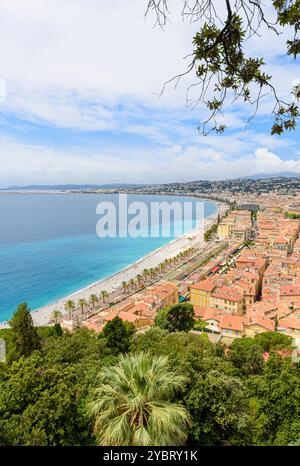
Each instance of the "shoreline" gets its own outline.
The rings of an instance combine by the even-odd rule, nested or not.
[[[114,298],[119,295],[122,288],[122,281],[128,281],[142,273],[144,269],[153,268],[166,259],[175,256],[183,250],[196,245],[200,246],[204,245],[203,234],[209,227],[213,225],[218,216],[222,216],[227,211],[228,207],[226,204],[218,201],[212,201],[217,207],[217,211],[206,217],[201,225],[196,227],[177,238],[143,256],[135,262],[115,273],[99,280],[60,299],[54,302],[31,311],[32,316],[35,326],[49,325],[51,319],[51,315],[54,309],[59,309],[65,317],[67,314],[64,308],[64,304],[69,300],[76,301],[83,298],[88,299],[92,293],[98,295],[105,290]],[[7,321],[0,323],[0,329],[9,327]],[[201,198],[203,201],[208,199]]]

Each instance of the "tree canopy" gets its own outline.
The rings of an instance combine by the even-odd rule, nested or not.
[[[106,339],[107,345],[110,348],[114,351],[118,353],[119,352],[124,353],[128,351],[130,346],[131,338],[135,331],[134,325],[123,321],[120,317],[117,316],[106,324],[103,330],[103,334]]]
[[[300,401],[299,394],[300,366],[291,356],[291,338],[274,332],[266,332],[253,338],[235,339],[229,352],[220,344],[212,344],[206,333],[197,334],[185,331],[171,331],[155,326],[148,330],[132,334],[126,323],[116,320],[105,336],[81,327],[70,333],[54,326],[35,328],[29,318],[31,332],[38,337],[39,345],[29,345],[30,351],[26,354],[15,351],[14,358],[7,358],[7,364],[0,364],[0,445],[94,445],[98,443],[130,445],[181,445],[298,445],[300,438]],[[5,339],[9,352],[16,342],[16,330],[21,342],[28,340],[28,324],[0,330],[1,338]],[[22,315],[27,323],[27,306],[21,306],[15,324]],[[267,361],[261,357],[264,351],[270,352]],[[121,347],[117,345],[117,336],[121,336]]]
[[[29,356],[33,350],[40,348],[40,340],[36,328],[34,327],[32,317],[29,309],[27,303],[21,303],[18,307],[12,318],[9,323],[12,331],[12,340],[13,350],[11,351],[16,354],[11,357],[21,356]]]
[[[194,326],[195,322],[194,315],[194,310],[193,306],[189,303],[181,303],[177,304],[174,304],[170,306],[159,311],[155,319],[155,323],[162,329],[168,330],[170,332],[183,331],[187,331],[191,330]]]
[[[250,338],[243,338],[234,340],[231,346],[229,354],[229,359],[233,364],[237,368],[241,374],[247,375],[254,374],[258,374],[262,372],[263,366],[263,349],[259,342],[254,339]]]

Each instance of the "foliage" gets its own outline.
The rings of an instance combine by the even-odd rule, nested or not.
[[[120,317],[117,316],[109,322],[108,321],[103,330],[103,334],[106,339],[107,348],[111,348],[114,352],[118,353],[119,352],[124,353],[128,352],[130,346],[131,338],[136,330],[133,325],[129,323],[125,323]]]
[[[56,365],[52,366],[46,365],[37,353],[27,358],[21,358],[10,366],[0,384],[0,429],[2,433],[1,444],[18,445],[73,445],[85,442],[86,432],[84,417],[80,410],[80,404],[81,388],[72,367]]]
[[[63,330],[60,324],[58,323],[57,322],[54,326],[53,331],[55,336],[59,336],[58,337],[63,335]]]
[[[195,325],[194,326],[194,330],[196,330],[203,331],[208,325],[208,323],[204,321],[199,318],[196,321]]]
[[[12,331],[12,336],[11,340],[14,350],[14,357],[12,358],[17,358],[21,356],[28,356],[36,349],[40,348],[40,340],[36,329],[33,324],[32,315],[31,317],[30,310],[26,303],[21,303],[18,307],[12,318],[9,322],[10,327]]]
[[[188,378],[190,386],[196,380],[200,372],[206,372],[212,369],[217,369],[227,374],[233,374],[233,368],[229,362],[219,357],[217,353],[219,348],[210,343],[206,334],[194,334],[183,332],[169,333],[158,328],[149,329],[144,335],[137,336],[132,347],[132,352],[148,351],[153,355],[163,355],[168,356],[170,362],[170,366],[177,369]]]
[[[299,380],[300,374],[299,369],[296,365],[292,364],[290,358],[285,358],[272,353],[264,368],[264,372],[262,376],[256,376],[248,380],[248,393],[249,397],[257,399],[259,408],[257,413],[265,416],[265,425],[258,442],[265,445],[280,444],[286,444],[299,438],[300,406],[300,399]],[[293,425],[293,429],[289,428]]]
[[[218,226],[219,225],[215,224],[213,225],[208,229],[207,230],[204,235],[204,237],[205,241],[209,241],[214,235],[217,231]]]
[[[192,427],[190,433],[191,438],[199,444],[217,444],[227,440],[237,432],[245,427],[247,419],[247,406],[245,402],[246,389],[242,382],[237,378],[223,374],[217,370],[210,370],[206,376],[200,376],[194,385],[186,398],[187,407],[192,417]]]
[[[300,219],[300,212],[299,214],[293,213],[285,212],[285,216],[286,218],[295,219]]]
[[[186,380],[183,376],[177,374],[169,369],[167,357],[151,357],[146,353],[141,353],[137,355],[122,356],[116,366],[103,369],[99,375],[99,386],[95,391],[94,398],[89,408],[94,420],[94,429],[100,445],[129,445],[133,446],[180,445],[185,441],[189,415],[184,407],[174,402],[176,393],[182,388]]]
[[[265,351],[285,349],[291,349],[292,347],[292,337],[276,332],[265,332],[255,335],[254,339],[263,349]]]
[[[286,50],[278,51],[281,55],[286,54],[296,59],[300,52],[300,7],[299,0],[273,0],[271,5],[264,4],[260,0],[242,1],[225,0],[223,3],[216,0],[187,0],[183,2],[182,17],[189,20],[192,25],[198,24],[198,30],[193,40],[193,52],[187,56],[190,60],[187,70],[167,81],[162,89],[162,93],[167,84],[175,82],[177,86],[179,80],[190,73],[194,74],[197,81],[188,87],[186,98],[187,104],[193,107],[201,103],[207,110],[207,116],[202,119],[200,127],[205,135],[212,131],[222,133],[226,127],[223,111],[240,102],[252,113],[247,123],[255,116],[263,99],[268,96],[267,102],[271,104],[274,119],[270,134],[280,134],[285,130],[294,129],[299,115],[299,107],[296,102],[299,97],[299,86],[290,89],[291,98],[285,101],[278,93],[272,82],[272,77],[266,70],[264,57],[247,55],[247,43],[253,36],[262,37],[266,31],[274,35],[274,39],[281,47],[281,42],[278,38],[286,30],[292,38],[286,41]],[[148,0],[147,13],[153,9],[159,26],[165,27],[171,13],[168,0]]]
[[[49,337],[44,343],[41,351],[48,362],[55,364],[68,364],[77,363],[83,360],[89,359],[91,357],[94,359],[99,359],[110,355],[110,350],[105,346],[105,341],[98,339],[95,333],[83,328],[82,328],[71,334],[71,333],[66,332],[60,337]]]
[[[186,302],[181,303],[172,305],[159,311],[155,319],[155,323],[161,328],[169,331],[170,332],[184,331],[188,332],[193,328],[195,323],[194,314],[194,309],[192,304]]]
[[[229,355],[229,359],[233,364],[239,371],[242,375],[258,374],[262,372],[263,366],[263,356],[262,358],[263,351],[262,346],[258,342],[251,338],[244,338],[240,339],[235,339],[232,344],[230,350]]]
[[[300,365],[292,362],[290,354],[291,339],[285,335],[268,332],[258,335],[253,339],[235,339],[228,353],[222,344],[212,344],[206,333],[170,332],[156,326],[143,333],[139,332],[132,335],[132,327],[122,321],[121,342],[128,353],[126,357],[121,355],[117,340],[118,333],[113,329],[110,340],[102,332],[101,336],[83,327],[72,333],[60,331],[53,326],[36,328],[40,344],[29,356],[19,356],[17,361],[9,359],[7,364],[0,364],[0,445],[86,445],[101,441],[102,435],[106,435],[106,443],[148,443],[150,437],[155,444],[182,443],[186,440],[188,444],[241,445],[295,445],[299,442],[300,408]],[[143,418],[143,429],[140,436],[132,427],[121,432],[122,440],[118,436],[120,418],[112,422],[113,414],[105,404],[110,398],[118,411],[122,400],[132,406],[135,399],[133,392],[143,404],[152,401],[166,403],[167,410],[159,413],[167,417],[162,438],[153,438],[158,427],[148,427],[148,417]],[[182,382],[170,399],[161,399],[164,388],[176,375]],[[102,406],[100,421],[96,421],[94,435],[91,430],[90,408],[94,405]],[[6,340],[8,353],[12,347],[14,333],[12,329],[0,330],[0,337]],[[186,417],[175,416],[176,410],[171,409],[175,419],[169,417],[169,405],[177,407]],[[266,349],[270,353],[268,361],[264,362],[261,356]],[[120,386],[119,382],[126,372],[127,382]],[[163,422],[164,417],[157,416],[155,422]],[[124,425],[130,421],[123,416]],[[106,421],[109,428],[102,431]],[[103,380],[107,380],[107,387],[103,387]],[[94,410],[95,420],[100,417]]]

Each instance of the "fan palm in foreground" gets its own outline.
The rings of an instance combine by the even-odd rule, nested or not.
[[[90,405],[90,413],[94,421],[94,430],[100,445],[145,446],[156,446],[179,445],[185,442],[187,429],[189,424],[189,416],[184,406],[174,403],[175,394],[181,390],[186,382],[186,378],[169,369],[167,357],[153,357],[145,352],[137,355],[121,356],[119,363],[114,366],[104,368],[99,375],[100,385],[95,391],[94,398]]]

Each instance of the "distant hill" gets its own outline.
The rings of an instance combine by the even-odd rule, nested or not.
[[[248,176],[238,177],[233,179],[217,180],[213,181],[209,180],[201,180],[181,182],[162,183],[158,185],[153,183],[145,184],[114,183],[102,184],[72,184],[50,185],[25,185],[27,186],[14,185],[4,188],[0,188],[0,191],[64,191],[98,189],[137,189],[152,186],[152,187],[157,186],[166,187],[176,185],[196,186],[199,184],[206,186],[223,183],[234,182],[240,180],[250,180],[257,181],[265,179],[290,178],[300,178],[300,173],[294,172],[281,172],[272,174],[264,173]]]
[[[249,179],[258,180],[262,179],[279,178],[285,177],[292,178],[300,178],[300,173],[294,172],[278,172],[280,173],[268,174],[265,173],[261,174],[256,174],[251,176],[247,176],[236,178],[239,179]]]
[[[146,185],[140,184],[131,184],[113,183],[111,184],[105,184],[101,185],[91,184],[86,184],[82,185],[78,184],[54,185],[28,185],[24,186],[14,185],[4,188],[0,188],[1,191],[34,191],[64,191],[77,190],[100,189],[109,189],[132,188],[138,188]]]

